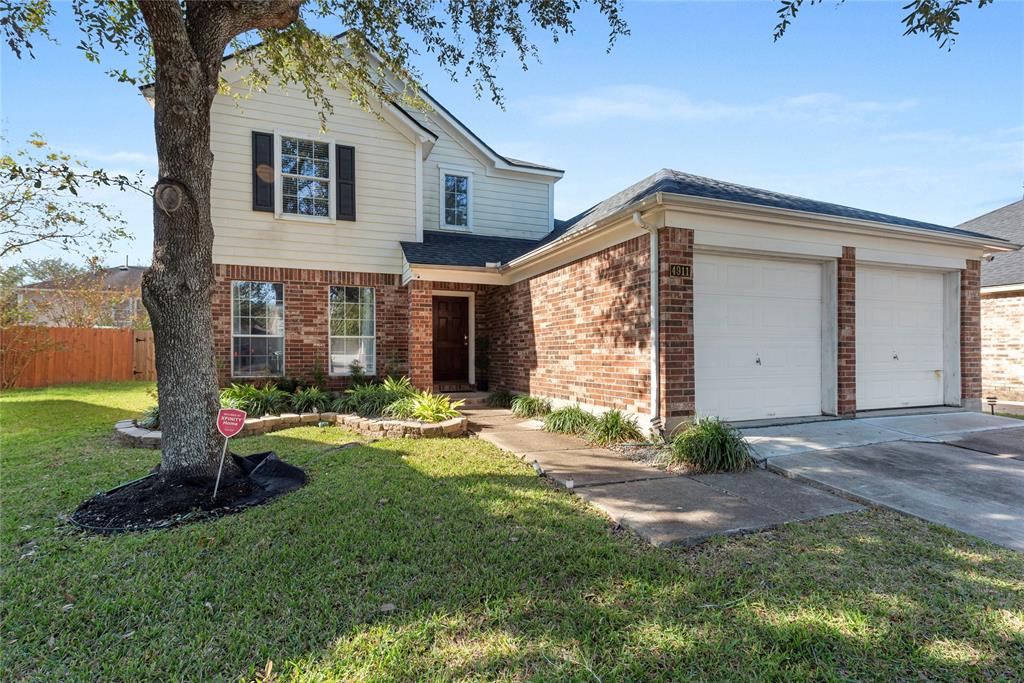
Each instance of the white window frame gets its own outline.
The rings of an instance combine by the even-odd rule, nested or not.
[[[331,358],[331,343],[333,339],[368,339],[372,338],[374,346],[374,365],[372,369],[364,366],[363,371],[371,377],[377,374],[378,361],[376,329],[377,313],[377,287],[345,284],[334,284],[327,287],[326,294],[328,311],[327,340],[327,363],[328,375],[332,377],[347,377],[351,374],[347,365],[342,371],[338,372],[333,371]],[[331,298],[330,293],[332,288],[344,288],[349,287],[360,289],[369,289],[373,291],[373,335],[332,335],[331,331],[332,313]]]
[[[325,223],[336,224],[336,195],[337,179],[335,139],[318,134],[303,133],[285,130],[274,130],[274,159],[275,183],[274,187],[275,217],[284,220]],[[328,216],[311,216],[300,214],[284,213],[283,208],[283,177],[281,160],[282,156],[282,137],[295,138],[328,144],[329,178]]]
[[[439,165],[439,229],[443,230],[467,232],[473,230],[473,210],[474,200],[473,196],[474,174],[471,170],[455,166]],[[445,210],[445,175],[463,177],[467,179],[467,222],[466,226],[447,224]]]
[[[230,314],[231,344],[229,350],[230,374],[231,378],[250,379],[277,378],[286,377],[286,354],[287,302],[284,290],[284,282],[257,280],[232,280],[230,291]],[[242,282],[258,282],[266,284],[282,284],[282,315],[283,319],[282,332],[279,336],[282,340],[281,347],[281,369],[279,374],[271,375],[242,375],[236,374],[234,362],[234,341],[236,337],[253,337],[253,336],[278,338],[276,335],[236,335],[234,328],[234,322],[235,284]]]

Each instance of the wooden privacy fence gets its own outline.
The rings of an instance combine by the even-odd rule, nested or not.
[[[0,348],[2,354],[3,386],[34,387],[99,381],[156,380],[155,361],[152,330],[140,330],[104,328],[74,328],[14,327],[3,330]]]

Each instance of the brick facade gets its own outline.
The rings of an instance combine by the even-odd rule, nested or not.
[[[965,402],[981,398],[982,373],[981,360],[981,312],[980,289],[980,260],[967,260],[965,269],[961,270],[960,295],[960,322],[961,400]]]
[[[981,297],[982,396],[995,396],[1002,400],[1015,401],[1024,401],[1024,291],[983,293]]]
[[[326,375],[328,371],[328,289],[332,284],[375,288],[376,305],[377,371],[382,374],[390,362],[400,372],[409,372],[408,347],[409,309],[407,288],[400,285],[400,275],[216,264],[215,269],[216,286],[213,293],[214,337],[216,360],[221,384],[232,383],[231,282],[244,280],[280,283],[284,284],[285,330],[285,375],[306,381],[310,378],[318,365]],[[328,377],[328,389],[342,388],[347,382],[344,377]],[[256,378],[237,379],[233,381],[260,381]]]
[[[650,304],[649,237],[643,235],[512,285],[493,289],[489,294],[491,389],[500,388],[644,414],[649,414],[650,344]]]
[[[853,416],[856,412],[856,251],[854,247],[844,246],[837,267],[837,298],[836,302],[837,320],[837,413],[840,416]]]
[[[660,413],[665,424],[670,425],[682,417],[695,415],[694,337],[693,331],[693,230],[667,227],[659,231],[659,310],[661,347],[660,360]],[[670,270],[672,265],[683,266],[684,273],[688,267],[689,275],[673,275]]]

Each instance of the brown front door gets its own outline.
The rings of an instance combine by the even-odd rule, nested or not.
[[[468,382],[469,342],[468,297],[456,297],[434,296],[433,301],[433,378],[435,382],[446,381]]]

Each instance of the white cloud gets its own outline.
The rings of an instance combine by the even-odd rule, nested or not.
[[[680,90],[640,84],[626,84],[562,95],[530,98],[519,103],[518,107],[547,124],[565,125],[613,120],[670,121],[720,121],[724,119],[763,118],[840,123],[909,110],[917,106],[917,100],[907,99],[888,102],[856,99],[832,93],[813,93],[753,102],[728,103],[711,100],[696,100]]]

